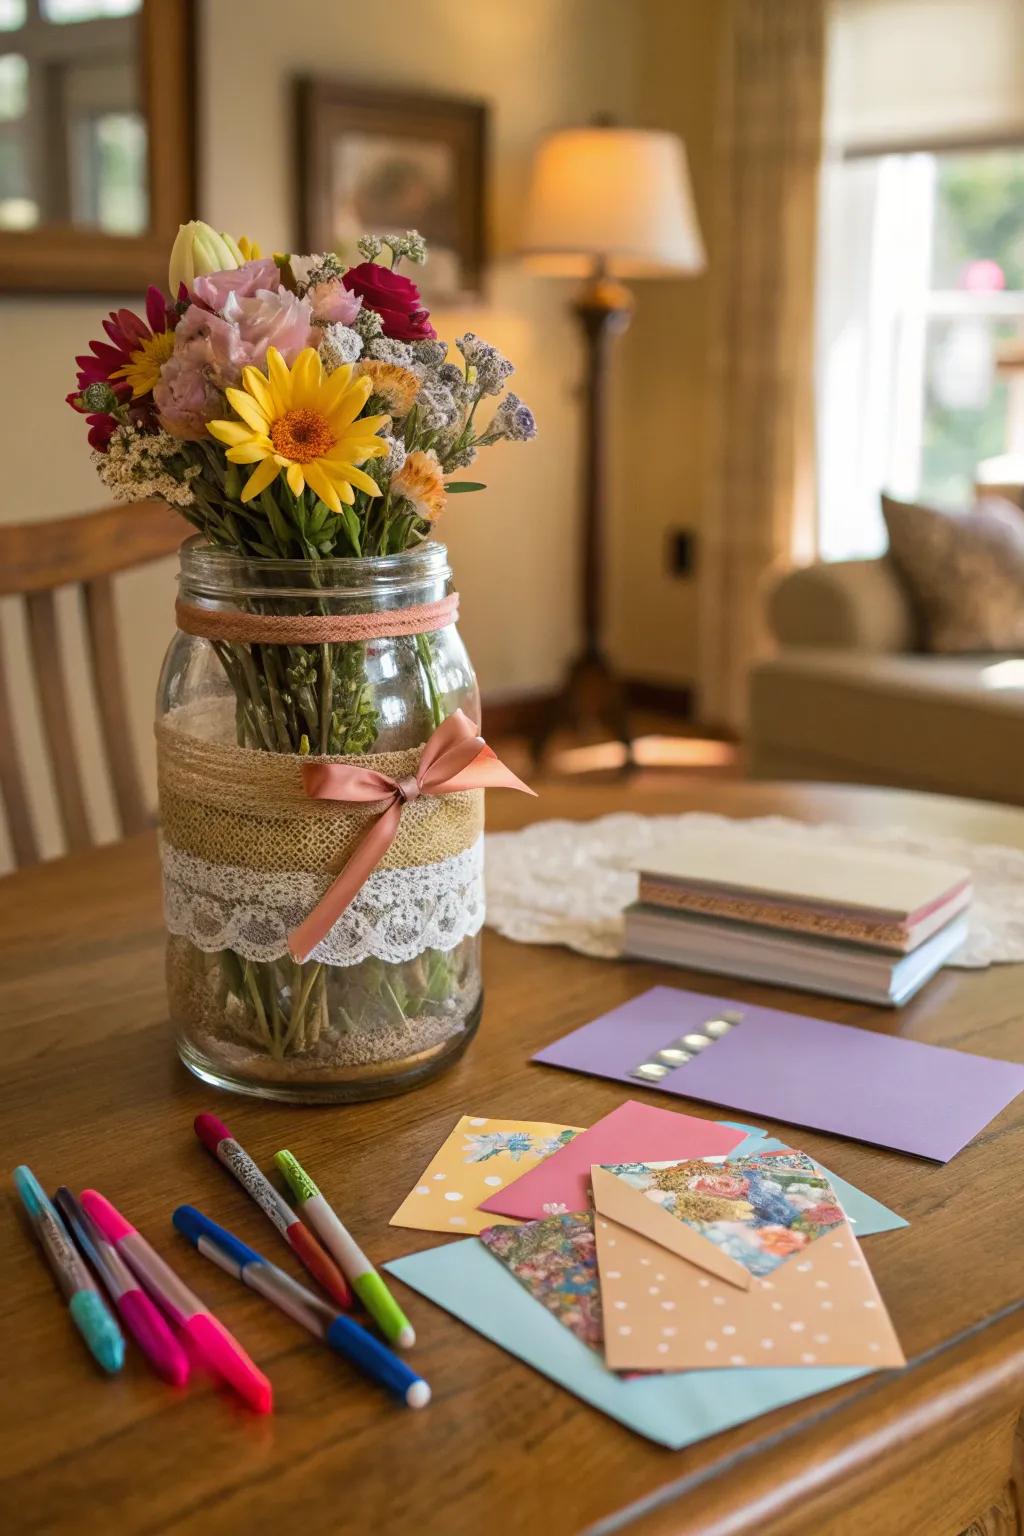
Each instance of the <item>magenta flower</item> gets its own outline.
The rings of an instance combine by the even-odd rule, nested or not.
[[[143,376],[135,370],[142,364],[142,374],[156,370],[162,345],[156,343],[156,338],[165,336],[176,324],[177,314],[157,287],[151,285],[146,292],[146,320],[125,308],[112,311],[102,323],[109,341],[94,340],[90,344],[90,352],[77,357],[77,389],[66,396],[67,403],[85,416],[89,425],[88,442],[99,451],[105,451],[118,421],[109,412],[92,410],[80,401],[81,392],[94,384],[106,384],[122,405],[133,398],[133,385],[123,374],[130,369],[135,377]],[[151,414],[147,400],[141,408],[144,419]],[[147,394],[149,389],[142,385],[135,393]]]

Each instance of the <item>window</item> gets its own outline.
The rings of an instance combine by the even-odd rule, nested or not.
[[[970,501],[980,462],[1011,454],[1024,463],[1024,149],[1020,147],[863,155],[838,160],[828,168],[824,190],[820,276],[818,397],[821,545],[826,558],[878,553],[886,543],[878,502],[880,490],[955,507]]]
[[[0,231],[26,231],[38,226],[70,224],[120,235],[142,234],[149,219],[146,121],[140,108],[139,33],[142,0],[38,0],[30,6],[21,0],[0,0]]]

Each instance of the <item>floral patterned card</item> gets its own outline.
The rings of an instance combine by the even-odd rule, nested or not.
[[[486,1227],[478,1234],[482,1243],[510,1270],[521,1285],[584,1343],[601,1353],[604,1345],[593,1216],[589,1213],[554,1215],[521,1225],[504,1223]]]
[[[669,1178],[663,1165],[620,1165],[621,1173],[596,1165],[591,1171],[596,1209],[595,1232],[605,1331],[605,1361],[612,1370],[702,1370],[733,1367],[882,1367],[905,1363],[896,1334],[860,1249],[842,1213],[833,1222],[830,1202],[808,1172],[809,1160],[792,1153],[783,1159],[743,1158],[726,1165],[706,1162],[668,1165]],[[724,1179],[735,1177],[745,1188],[726,1187]]]
[[[625,1163],[603,1166],[681,1222],[695,1231],[755,1277],[766,1277],[825,1233],[844,1222],[844,1214],[828,1180],[805,1154],[792,1151],[753,1156],[724,1163],[704,1158],[672,1163]]]
[[[470,1235],[508,1220],[478,1210],[479,1204],[571,1141],[583,1128],[545,1122],[491,1119],[477,1116],[462,1116],[410,1193],[392,1217],[392,1226]]]

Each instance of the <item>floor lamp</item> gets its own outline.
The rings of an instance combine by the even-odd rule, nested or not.
[[[607,516],[606,401],[612,340],[629,325],[634,298],[621,279],[678,276],[703,271],[705,255],[693,201],[683,142],[674,134],[601,125],[553,132],[542,141],[535,156],[521,255],[531,268],[552,275],[585,279],[572,304],[584,338],[586,368],[583,392],[582,521],[580,588],[582,643],[533,742],[538,759],[555,728],[566,723],[577,729],[591,719],[608,729],[630,749],[631,739],[624,689],[607,657],[603,639],[603,559]]]

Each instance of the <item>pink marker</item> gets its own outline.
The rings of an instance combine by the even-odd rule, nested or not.
[[[117,1251],[67,1187],[63,1186],[56,1193],[54,1201],[70,1228],[80,1247],[105,1286],[124,1323],[158,1374],[174,1385],[183,1385],[191,1374],[188,1357],[150,1296],[144,1291]]]
[[[272,1385],[229,1332],[185,1285],[141,1235],[101,1193],[90,1189],[82,1192],[81,1204],[96,1225],[171,1319],[189,1335],[204,1359],[256,1412],[270,1412],[272,1407]]]

